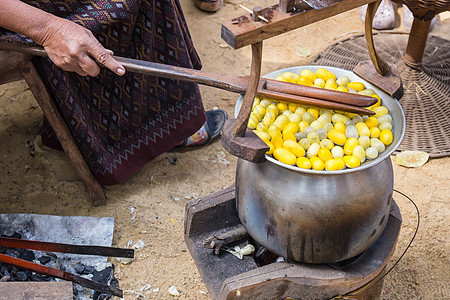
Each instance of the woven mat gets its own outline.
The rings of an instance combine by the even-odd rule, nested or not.
[[[406,130],[404,139],[396,152],[407,150],[417,150],[429,153],[432,158],[450,156],[450,41],[433,36],[428,37],[427,43],[423,59],[423,70],[415,70],[406,66],[401,59],[406,48],[409,34],[392,32],[381,32],[374,35],[374,41],[377,53],[387,62],[396,66],[402,77],[404,89],[404,95],[400,102],[406,117]],[[337,67],[350,70],[361,61],[370,59],[368,53],[364,35],[358,34],[334,43],[320,53],[312,60],[311,64]]]

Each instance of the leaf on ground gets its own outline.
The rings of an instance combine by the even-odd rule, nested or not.
[[[429,154],[425,152],[421,151],[411,151],[407,150],[400,153],[396,155],[395,160],[397,164],[403,166],[412,168],[417,167],[419,167],[423,165],[427,162],[429,158]]]
[[[298,47],[295,52],[295,54],[301,57],[309,57],[311,54],[311,50],[307,48],[303,47]]]

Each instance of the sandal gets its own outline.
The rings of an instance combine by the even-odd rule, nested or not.
[[[218,109],[214,110],[206,111],[206,121],[202,127],[194,134],[185,140],[180,146],[187,147],[204,145],[213,141],[219,136],[223,128],[225,122],[228,118],[227,113],[223,110]]]
[[[194,4],[201,10],[209,12],[215,12],[219,10],[223,5],[224,1],[222,0],[194,0]]]

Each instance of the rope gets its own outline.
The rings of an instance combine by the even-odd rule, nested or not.
[[[379,282],[384,279],[385,276],[389,274],[400,261],[406,253],[409,248],[414,240],[418,231],[420,222],[420,213],[418,208],[414,201],[409,197],[403,193],[395,189],[393,190],[408,199],[414,206],[417,212],[417,223],[415,231],[409,243],[406,248],[398,259],[394,264],[388,271],[375,281],[374,281],[378,276],[373,279],[366,284],[363,288],[359,288],[360,293],[354,293],[355,291],[350,292],[346,294],[337,296],[331,299],[358,299],[360,295],[364,294],[366,292],[371,288],[373,287]]]

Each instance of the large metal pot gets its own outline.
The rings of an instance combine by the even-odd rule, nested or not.
[[[384,105],[388,108],[393,119],[393,128],[394,140],[377,159],[365,162],[358,168],[331,172],[323,171],[305,170],[286,165],[268,156],[266,162],[257,164],[242,160],[238,161],[236,175],[236,195],[239,217],[251,237],[273,253],[299,262],[316,263],[330,263],[344,260],[360,254],[374,243],[384,230],[388,219],[393,190],[393,169],[389,157],[401,142],[405,129],[405,118],[399,102],[348,70],[326,67],[338,77],[345,75],[349,76],[350,80],[363,82],[367,87],[373,88],[382,99]],[[315,66],[304,66],[285,69],[268,74],[267,77],[274,78],[284,72],[289,71],[299,74],[304,67],[313,71],[321,67]],[[236,106],[236,114],[240,108],[241,97]]]

